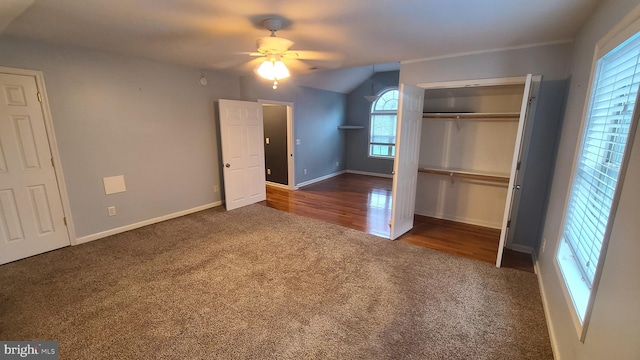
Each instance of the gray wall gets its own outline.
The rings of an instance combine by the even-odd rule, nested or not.
[[[640,309],[637,302],[640,297],[640,282],[636,279],[640,271],[640,221],[638,221],[640,192],[640,136],[636,135],[632,153],[610,239],[609,245],[588,331],[584,343],[580,343],[570,315],[570,306],[563,293],[560,277],[555,260],[566,198],[568,192],[573,160],[578,141],[589,84],[595,44],[621,21],[635,7],[640,5],[639,0],[611,0],[603,2],[588,23],[584,26],[576,40],[571,65],[571,82],[547,214],[543,234],[547,244],[538,253],[539,274],[543,287],[543,294],[548,308],[551,332],[557,346],[559,359],[640,359]]]
[[[515,249],[530,250],[538,248],[541,236],[544,217],[551,185],[551,179],[564,108],[569,80],[542,81],[536,102],[535,118],[531,128],[527,130],[530,141],[527,146],[530,150],[527,155],[523,176],[518,179],[521,186],[520,195],[520,203],[515,224],[512,244],[508,244]]]
[[[295,181],[296,185],[344,170],[345,166],[345,135],[336,128],[345,123],[346,101],[346,95],[339,93],[296,85],[292,79],[281,81],[276,91],[271,88],[271,83],[250,76],[240,78],[242,99],[248,101],[267,100],[293,102],[294,106],[294,138],[300,140],[300,144],[295,146],[294,154],[295,170]],[[303,170],[307,168],[307,175]]]
[[[400,76],[400,82],[412,85],[420,83],[490,78],[515,77],[523,76],[529,73],[537,75],[543,75],[545,81],[566,79],[568,72],[568,60],[571,56],[572,43],[532,47],[505,51],[484,53],[472,55],[438,59],[417,62],[401,63]]]
[[[399,71],[387,72],[377,73],[373,76],[361,84],[347,96],[347,116],[346,123],[349,125],[355,125],[364,126],[364,129],[352,130],[343,130],[346,135],[346,169],[351,170],[390,175],[393,170],[393,159],[370,158],[368,155],[368,147],[371,103],[364,98],[364,96],[372,95],[372,84],[374,95],[383,89],[390,87],[399,85]]]
[[[214,193],[214,185],[222,183],[219,176],[219,157],[216,136],[214,101],[220,98],[239,99],[239,78],[233,76],[129,57],[0,37],[0,66],[23,68],[43,71],[76,232],[77,237],[89,235],[216,202],[221,199],[220,193]],[[124,193],[105,195],[102,182],[104,176],[124,175],[127,189]],[[209,85],[204,87],[198,83],[201,73],[208,77]],[[117,206],[117,216],[108,217],[107,206]]]
[[[267,181],[288,185],[288,163],[287,140],[287,107],[283,105],[263,105],[264,137],[269,139],[269,143],[264,143],[265,165],[265,175]]]

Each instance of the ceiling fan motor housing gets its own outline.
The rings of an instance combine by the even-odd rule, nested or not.
[[[287,39],[282,38],[278,37],[262,37],[257,40],[257,47],[259,52],[265,54],[271,54],[275,55],[285,53],[293,44],[293,42]]]

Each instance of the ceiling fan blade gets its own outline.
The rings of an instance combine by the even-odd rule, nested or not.
[[[246,61],[247,62],[246,58],[242,58],[244,59],[234,59],[226,60],[210,64],[210,66],[214,69],[219,70],[223,70],[232,68],[243,65]]]
[[[318,60],[331,61],[336,61],[340,59],[340,57],[338,54],[326,52],[319,51],[299,50],[290,50],[283,53],[283,57],[298,59]]]

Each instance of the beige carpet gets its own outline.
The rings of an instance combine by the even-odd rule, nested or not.
[[[0,266],[0,340],[59,340],[61,359],[489,359],[552,359],[552,354],[535,274],[509,269],[497,269],[491,265],[376,237],[357,231],[254,205],[229,212],[216,208],[85,244],[52,252]]]

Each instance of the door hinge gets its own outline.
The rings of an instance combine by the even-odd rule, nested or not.
[[[63,221],[65,226],[67,226],[67,222],[66,217],[63,217]]]
[[[510,220],[507,222],[507,226],[505,227],[509,228],[510,226],[511,221]]]
[[[535,97],[530,97],[528,101],[528,105],[531,105],[532,103],[535,99]]]
[[[521,161],[518,161],[517,165],[516,170],[520,170],[521,165]]]
[[[42,102],[42,97],[40,92],[38,92],[37,95],[38,100],[41,104]]]
[[[51,163],[52,167],[56,168],[55,167],[55,165],[54,160],[55,159],[51,158]]]

